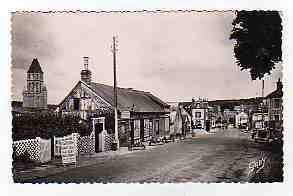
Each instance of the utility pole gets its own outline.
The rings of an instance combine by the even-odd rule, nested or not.
[[[264,120],[265,122],[264,115],[264,79],[262,79],[262,105],[261,109],[262,113],[262,123],[263,129],[265,124]]]
[[[117,145],[117,149],[119,149],[119,145],[118,130],[118,119],[117,102],[117,86],[116,69],[116,54],[117,50],[116,45],[116,41],[117,41],[115,36],[113,36],[113,43],[112,47],[113,59],[113,64],[114,80],[114,108],[115,128],[115,141]]]

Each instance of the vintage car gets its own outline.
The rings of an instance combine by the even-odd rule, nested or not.
[[[255,129],[253,130],[253,134],[252,136],[255,142],[262,143],[270,143],[274,141],[273,134],[272,135],[272,130],[268,128],[262,128],[260,129]]]
[[[273,143],[271,142],[277,143],[281,142],[282,138],[282,131],[275,128],[268,126],[264,126],[266,125],[261,122],[257,122],[255,127],[252,131],[252,140],[253,138],[255,142],[262,143]]]

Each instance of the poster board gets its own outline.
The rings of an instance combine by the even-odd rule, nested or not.
[[[64,136],[61,140],[61,151],[62,163],[63,165],[70,164],[74,163],[76,165],[77,150],[77,146],[76,137],[74,133],[67,136]]]
[[[130,119],[130,111],[122,111],[121,114],[121,119]]]

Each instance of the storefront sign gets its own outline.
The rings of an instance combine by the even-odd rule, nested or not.
[[[76,163],[77,149],[76,139],[74,134],[71,134],[71,135],[63,137],[61,140],[61,151],[62,163],[65,164]]]
[[[121,114],[121,119],[130,119],[130,111],[122,111]]]

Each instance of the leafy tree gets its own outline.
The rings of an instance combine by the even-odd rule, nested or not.
[[[282,42],[282,30],[281,19],[280,15],[278,11],[236,11],[236,17],[232,23],[233,27],[232,31],[230,35],[230,39],[236,40],[234,47],[234,51],[237,64],[241,67],[241,70],[249,70],[252,80],[258,79],[262,79],[265,74],[270,74],[273,69],[275,68],[275,64],[282,61],[282,52],[281,48]]]

